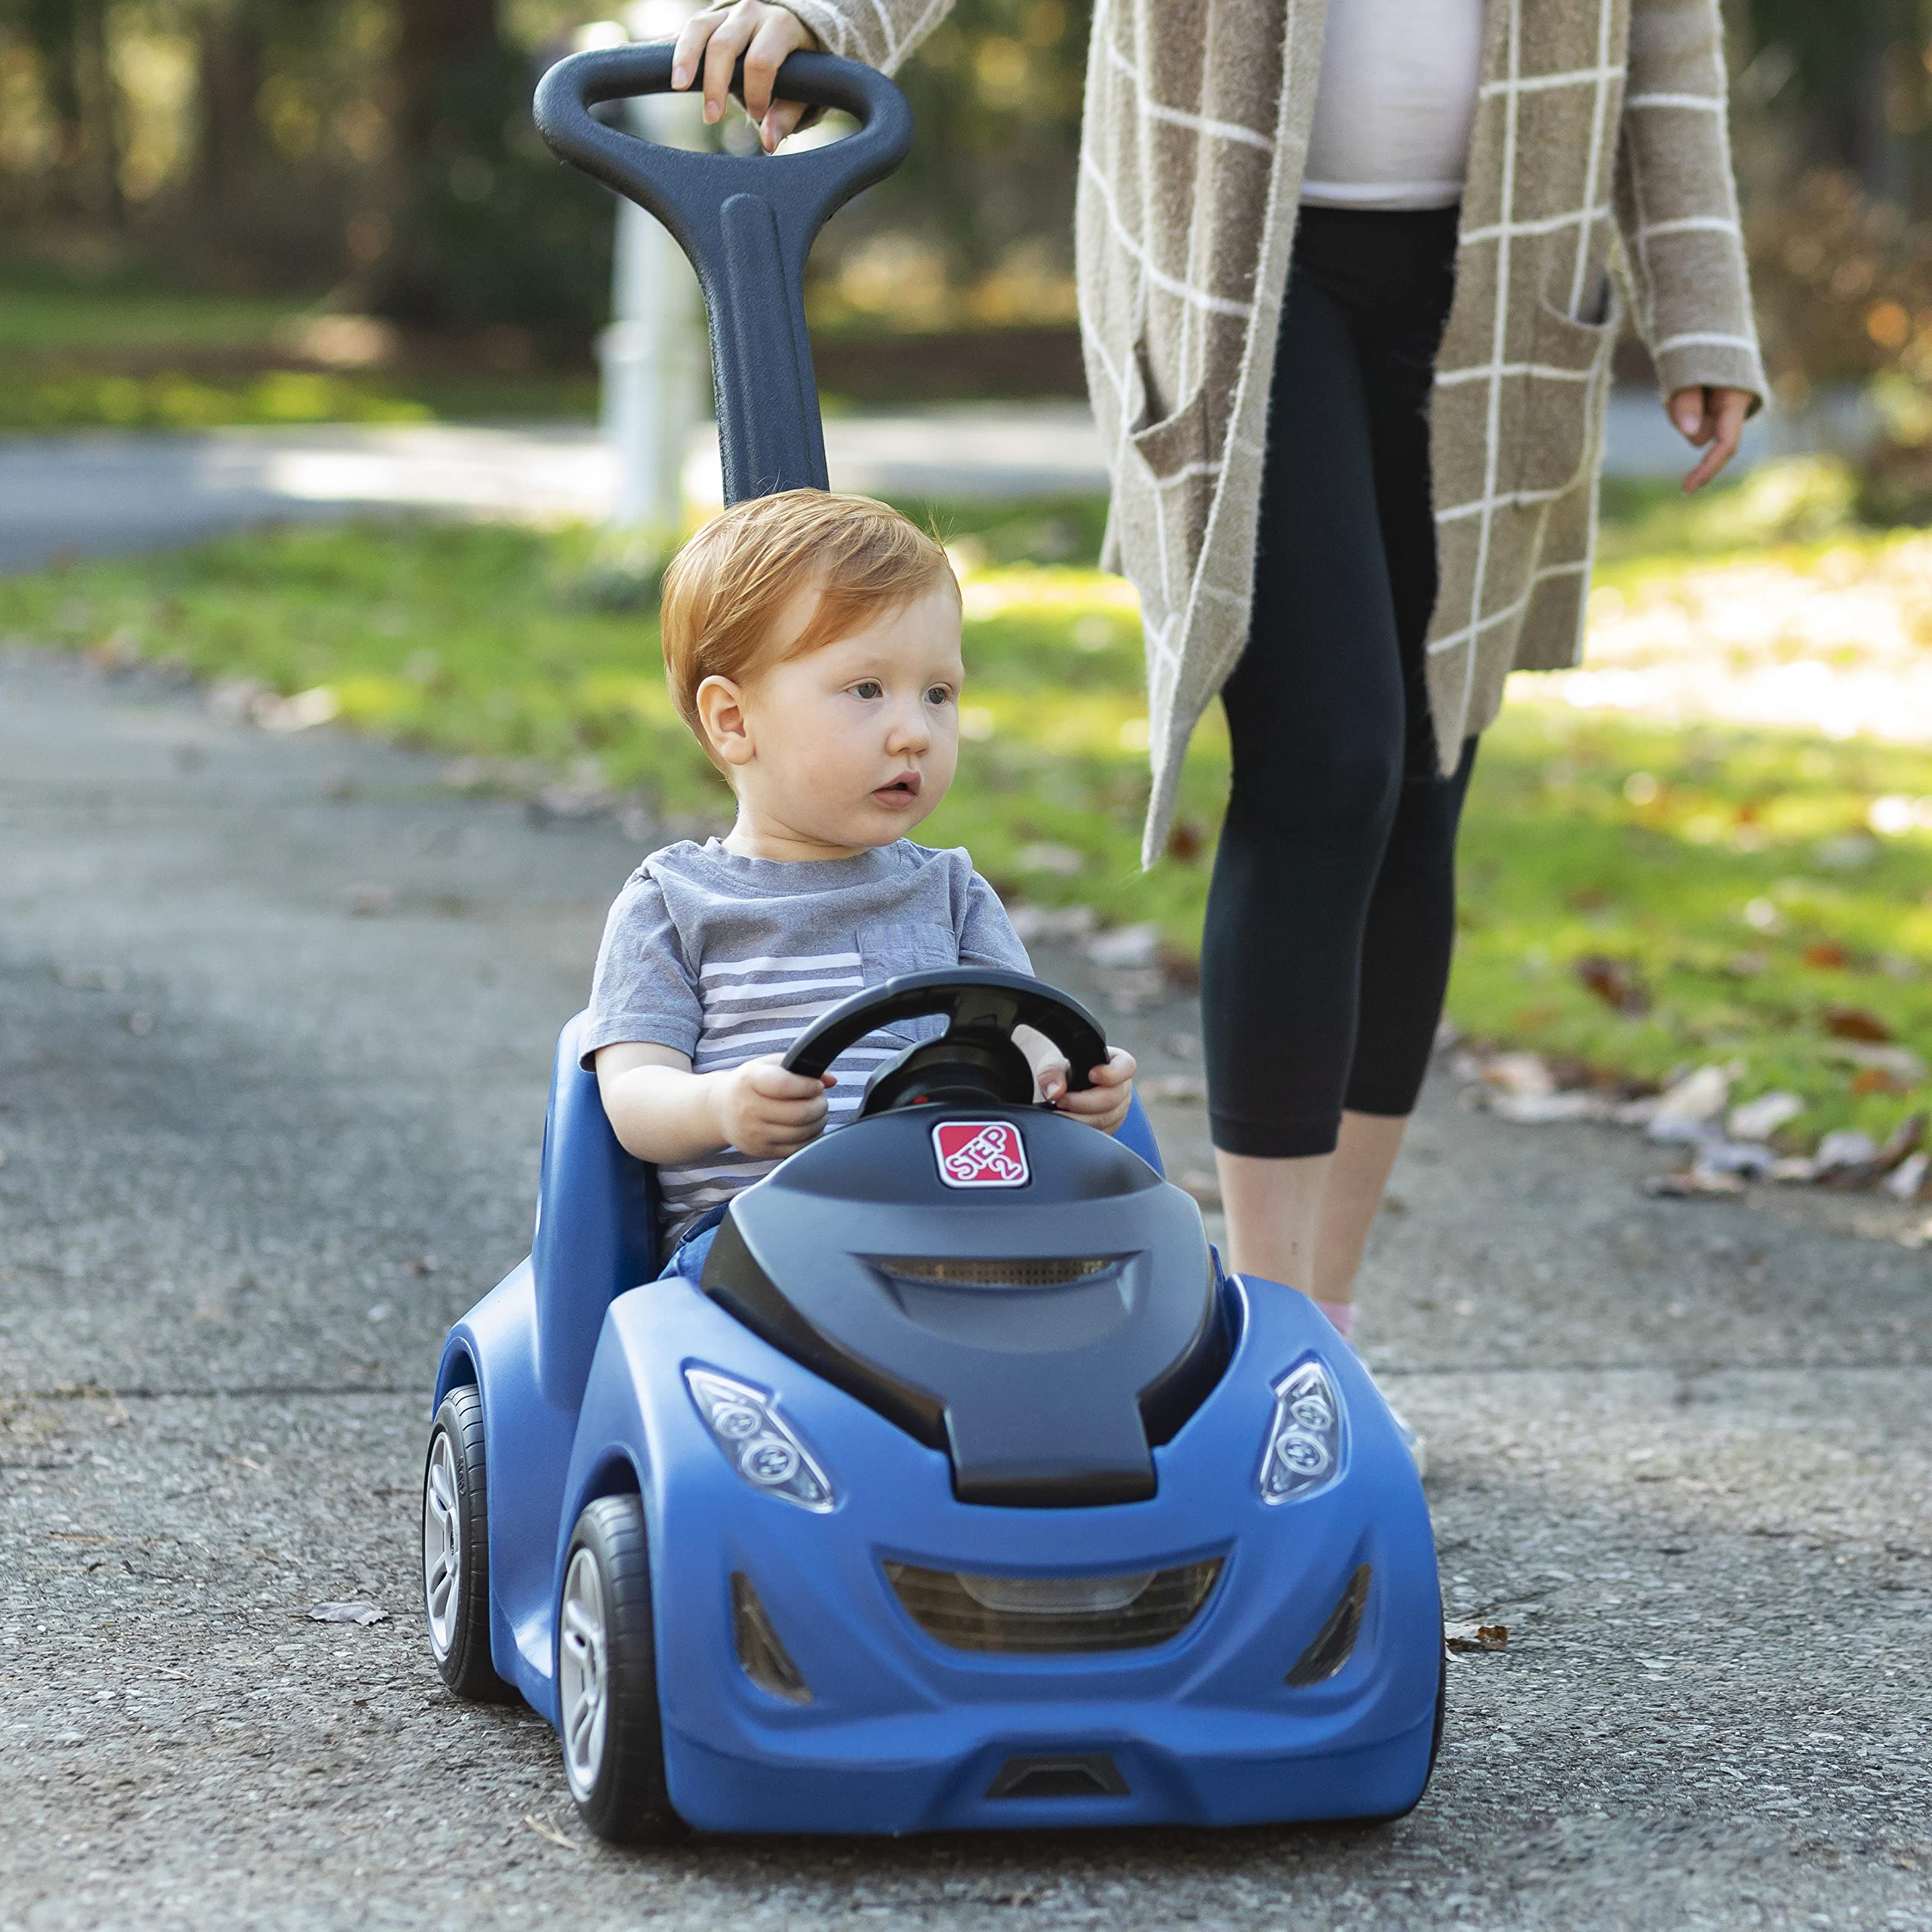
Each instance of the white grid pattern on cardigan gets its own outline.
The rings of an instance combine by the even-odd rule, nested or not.
[[[1429,641],[1430,704],[1446,770],[1463,736],[1493,717],[1508,669],[1575,662],[1596,528],[1595,471],[1621,294],[1657,365],[1660,387],[1721,383],[1764,393],[1728,158],[1721,0],[1484,0],[1489,17],[1466,205],[1477,217],[1457,235],[1458,288],[1431,405],[1441,586]],[[1114,482],[1108,555],[1136,583],[1144,614],[1154,785],[1143,841],[1149,860],[1164,842],[1187,738],[1243,648],[1250,623],[1254,532],[1273,354],[1327,0],[1095,0],[1078,172],[1081,335]],[[835,50],[891,69],[948,10],[950,0],[786,0]]]

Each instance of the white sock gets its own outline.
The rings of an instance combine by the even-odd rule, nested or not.
[[[1315,1303],[1345,1340],[1351,1340],[1354,1310],[1352,1303],[1331,1302],[1317,1299]]]

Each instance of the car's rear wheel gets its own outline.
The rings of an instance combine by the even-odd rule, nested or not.
[[[580,1516],[566,1555],[556,1623],[559,1726],[567,1780],[586,1821],[599,1837],[613,1843],[659,1844],[675,1841],[686,1832],[669,1798],[663,1748],[648,1539],[641,1502],[635,1494],[593,1500]]]
[[[425,1615],[432,1654],[443,1681],[455,1696],[473,1701],[502,1702],[516,1694],[495,1671],[491,1657],[485,1455],[482,1403],[474,1386],[452,1389],[437,1411],[426,1460],[422,1523]]]

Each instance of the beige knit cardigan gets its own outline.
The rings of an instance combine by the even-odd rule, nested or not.
[[[1426,639],[1428,694],[1442,769],[1453,770],[1463,739],[1494,718],[1509,670],[1564,668],[1580,660],[1612,346],[1627,307],[1652,358],[1661,393],[1703,383],[1767,392],[1754,325],[1730,160],[1719,0],[1486,0],[1481,76],[1457,232],[1457,278],[1429,410],[1439,588]],[[1077,285],[1088,388],[1109,458],[1112,506],[1102,561],[1134,583],[1143,614],[1153,787],[1143,831],[1143,863],[1164,848],[1188,739],[1240,657],[1248,633],[1268,398],[1328,0],[1097,0],[1087,75],[1076,220]],[[947,11],[951,0],[785,0],[830,50],[891,71]]]

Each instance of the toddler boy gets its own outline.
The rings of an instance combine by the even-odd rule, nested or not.
[[[661,636],[673,701],[737,795],[737,820],[724,838],[678,841],[646,857],[613,903],[600,949],[582,1051],[620,1144],[657,1166],[666,1238],[677,1244],[666,1269],[696,1279],[726,1201],[794,1150],[854,1118],[871,1069],[938,1020],[876,1032],[841,1055],[820,1081],[783,1070],[783,1052],[822,1012],[863,986],[903,972],[959,964],[1032,970],[1000,901],[961,848],[934,850],[906,835],[940,805],[956,770],[962,666],[960,592],[942,547],[894,509],[863,497],[799,489],[741,502],[704,526],[678,553],[664,579]],[[1135,1063],[1115,1048],[1083,1091],[1068,1090],[1065,1063],[1041,1035],[1019,1029],[1042,1099],[1111,1134],[1126,1118]]]

